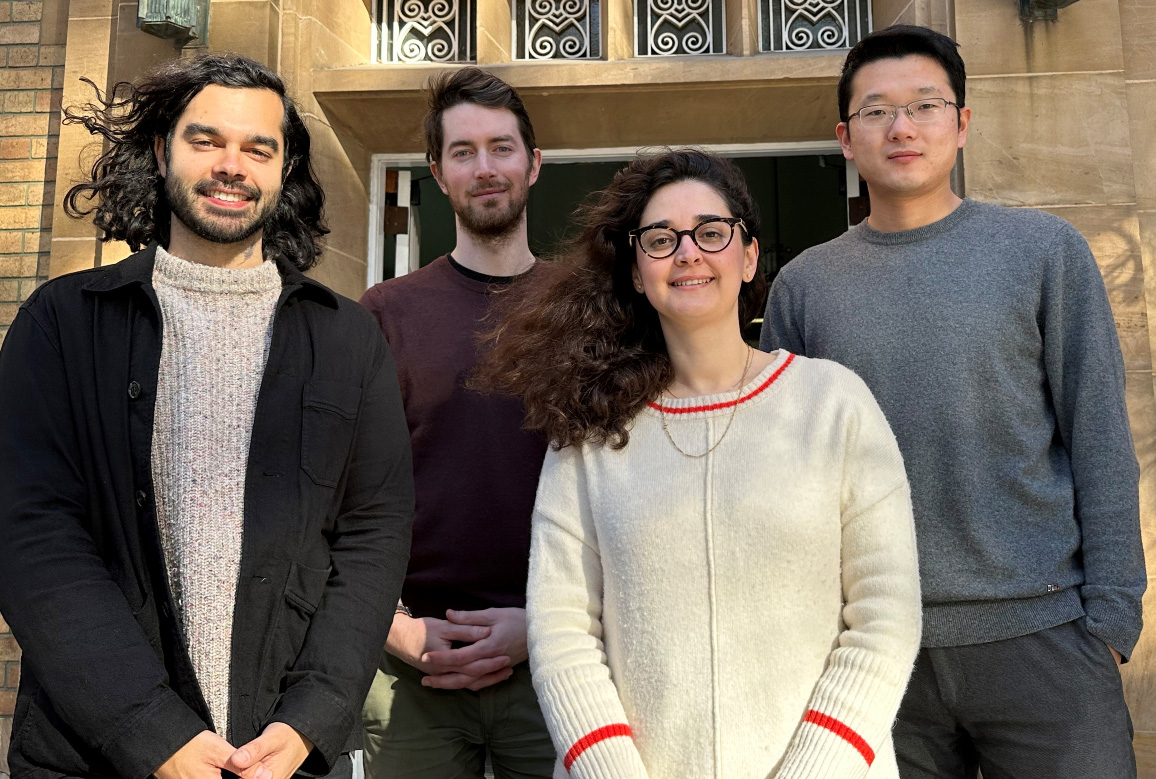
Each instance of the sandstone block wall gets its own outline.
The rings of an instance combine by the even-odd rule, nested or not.
[[[4,0],[0,2],[0,343],[19,307],[47,275],[57,167],[57,142],[64,57],[66,0]],[[20,651],[7,624],[0,615],[0,776],[8,775],[7,754],[14,705],[20,674]]]

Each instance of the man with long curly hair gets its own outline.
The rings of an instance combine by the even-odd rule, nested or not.
[[[525,607],[531,512],[546,445],[543,437],[522,430],[524,410],[516,399],[481,395],[465,385],[477,358],[477,334],[498,294],[535,264],[527,239],[526,205],[529,189],[537,179],[541,158],[524,104],[512,86],[475,67],[445,73],[430,84],[425,131],[430,168],[456,214],[456,245],[452,252],[415,272],[371,287],[361,301],[375,314],[396,357],[414,454],[416,501],[413,550],[399,608],[365,710],[367,779],[481,779],[487,756],[499,778],[544,779],[552,775],[555,754],[531,683],[527,659]]]
[[[233,55],[209,55],[170,63],[136,84],[122,83],[65,116],[105,142],[89,179],[68,190],[64,205],[72,217],[91,214],[104,239],[125,240],[137,253],[118,264],[64,276],[41,287],[20,309],[0,355],[0,566],[0,608],[25,652],[9,760],[14,776],[219,779],[225,770],[247,779],[286,779],[299,769],[315,776],[350,776],[361,708],[404,576],[413,506],[410,451],[393,360],[372,316],[301,273],[319,259],[323,195],[311,172],[309,134],[281,79],[260,63]]]

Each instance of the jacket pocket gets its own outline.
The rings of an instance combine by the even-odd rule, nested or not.
[[[314,482],[321,486],[335,487],[340,479],[349,455],[361,396],[361,388],[347,383],[321,380],[307,383],[303,388],[301,456],[302,467]]]
[[[304,643],[313,615],[320,605],[331,569],[315,569],[291,561],[282,599],[277,608],[277,613],[264,655],[260,677],[260,694],[254,709],[255,719],[254,725],[259,729],[264,726],[276,703],[279,694],[283,692],[286,673],[293,667]]]

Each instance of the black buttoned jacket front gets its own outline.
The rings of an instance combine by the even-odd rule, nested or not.
[[[167,583],[157,528],[149,455],[163,327],[151,280],[156,247],[150,247],[115,265],[64,276],[43,285],[19,310],[0,352],[0,607],[24,653],[10,751],[12,777],[146,777],[188,740],[213,724],[194,675]],[[303,769],[324,774],[360,728],[360,712],[387,634],[406,569],[413,509],[412,465],[395,367],[375,320],[360,307],[283,263],[283,284],[255,412],[245,483],[244,533],[232,635],[229,742],[240,747],[272,721],[287,722],[317,745]]]

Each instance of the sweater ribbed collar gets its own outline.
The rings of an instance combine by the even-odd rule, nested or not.
[[[249,268],[222,268],[189,261],[175,256],[158,245],[153,272],[153,286],[164,286],[183,290],[213,294],[258,294],[280,289],[282,282],[278,269],[272,261],[266,260],[257,266]]]
[[[781,348],[771,363],[737,393],[733,391],[689,398],[673,398],[663,397],[657,402],[651,401],[641,410],[646,413],[657,416],[661,413],[683,419],[732,414],[733,406],[762,401],[773,394],[773,390],[796,356]]]
[[[855,236],[873,244],[895,246],[915,243],[937,237],[951,230],[975,213],[979,206],[977,202],[965,198],[951,213],[939,220],[914,229],[891,232],[882,232],[870,227],[866,220],[852,229]]]

